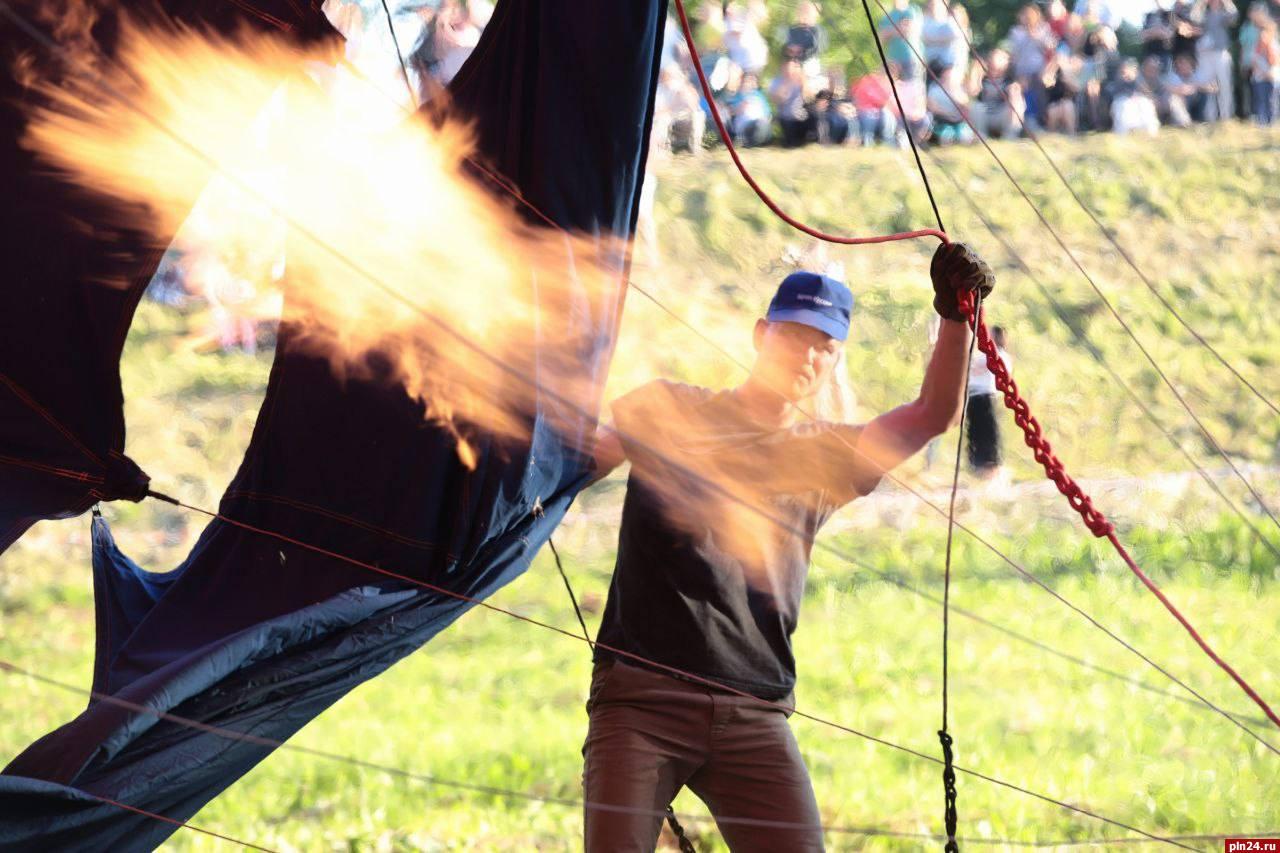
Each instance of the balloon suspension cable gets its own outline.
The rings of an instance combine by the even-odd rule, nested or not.
[[[955,512],[969,398],[969,377],[968,365],[972,363],[977,339],[976,327],[969,343],[953,473],[948,510],[948,521],[944,565],[942,660],[942,724],[938,732],[943,756],[944,806],[944,825],[947,838],[944,849],[948,853],[958,853],[959,848],[956,836],[958,822],[956,776],[954,768],[953,739],[948,730],[949,702],[949,623],[951,574]],[[974,299],[975,306],[981,307],[981,292],[976,292]]]

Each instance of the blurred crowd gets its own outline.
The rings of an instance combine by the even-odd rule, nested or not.
[[[1020,7],[1014,24],[993,48],[976,53],[967,11],[959,2],[884,0],[876,27],[890,72],[878,67],[851,77],[837,63],[824,61],[830,44],[818,2],[796,4],[792,18],[780,26],[770,25],[770,9],[763,0],[703,3],[696,11],[695,39],[714,102],[737,146],[907,144],[907,133],[918,141],[947,145],[975,141],[974,133],[1005,138],[1042,131],[1073,135],[1084,131],[1155,132],[1162,126],[1185,127],[1239,116],[1267,126],[1273,122],[1280,63],[1274,8],[1259,0],[1242,16],[1232,0],[1177,0],[1167,8],[1157,6],[1120,38],[1122,22],[1109,0],[1049,0]],[[656,150],[700,152],[711,115],[678,23],[667,21],[654,124]]]

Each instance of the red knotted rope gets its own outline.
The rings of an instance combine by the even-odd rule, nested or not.
[[[997,388],[1003,395],[1006,407],[1014,411],[1014,421],[1024,434],[1026,445],[1032,449],[1035,460],[1043,467],[1046,475],[1066,498],[1074,510],[1080,514],[1085,524],[1096,537],[1106,537],[1115,529],[1102,512],[1094,508],[1090,498],[1066,472],[1063,463],[1054,455],[1051,444],[1044,436],[1038,420],[1031,414],[1028,403],[1020,396],[1017,385],[1000,357],[981,315],[985,313],[980,311],[975,323],[974,303],[971,291],[960,291],[958,297],[959,304],[971,327],[976,329],[977,345],[986,356],[988,369],[994,374]]]
[[[1258,693],[1224,660],[1217,654],[1163,592],[1137,564],[1115,534],[1114,526],[1101,511],[1094,507],[1091,499],[1066,472],[1062,462],[1056,457],[1037,420],[1031,413],[1027,402],[1020,396],[1017,385],[1000,356],[984,322],[980,307],[975,317],[974,302],[971,292],[961,291],[958,297],[959,305],[976,333],[978,346],[986,356],[988,369],[995,375],[997,389],[1002,393],[1006,407],[1013,411],[1015,422],[1024,435],[1025,444],[1033,450],[1034,457],[1093,534],[1097,537],[1107,539],[1130,570],[1184,628],[1206,655],[1225,671],[1274,724],[1280,727],[1280,717]]]

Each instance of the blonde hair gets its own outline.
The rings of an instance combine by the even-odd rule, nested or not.
[[[823,387],[806,402],[805,410],[819,419],[837,423],[851,423],[857,418],[856,398],[849,382],[845,352],[842,347],[832,371]],[[818,270],[843,283],[845,278],[844,262],[830,260],[827,243],[815,240],[803,248],[788,246],[781,260],[785,268],[796,270]]]
[[[857,418],[856,398],[849,382],[845,352],[841,348],[836,362],[825,384],[811,399],[808,409],[810,413],[822,420],[839,423],[851,423]]]

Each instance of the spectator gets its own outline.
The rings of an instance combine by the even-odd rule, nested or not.
[[[921,38],[924,60],[929,65],[957,66],[961,57],[967,53],[967,46],[959,25],[949,14],[944,0],[928,0],[921,25]]]
[[[927,108],[926,89],[922,74],[917,73],[912,79],[896,78],[897,99],[890,102],[897,127],[895,137],[900,147],[908,147],[907,132],[916,142],[923,143],[929,135],[932,127],[932,120]],[[896,64],[890,63],[891,71],[895,74],[900,74],[901,70]],[[901,110],[898,109],[898,101],[901,101]]]
[[[999,421],[1000,403],[994,375],[987,366],[986,355],[975,347],[970,358],[968,386],[968,400],[965,417],[965,425],[969,466],[982,481],[991,481],[1001,470],[1002,452]],[[998,353],[1007,368],[1011,369],[1012,361],[1006,349],[1007,337],[1003,327],[997,326],[990,331]]]
[[[730,128],[737,145],[745,147],[752,147],[765,144],[772,139],[772,113],[768,100],[759,88],[759,78],[754,74],[743,74],[738,91],[729,103]]]
[[[1115,78],[1121,59],[1118,48],[1118,41],[1113,30],[1095,19],[1092,10],[1084,20],[1086,35],[1081,52],[1083,59],[1080,75],[1083,86],[1084,121],[1091,130],[1106,130],[1109,120],[1108,104],[1104,92],[1106,82]]]
[[[984,137],[1010,138],[1018,136],[1020,131],[1019,119],[1023,109],[1021,86],[1010,78],[1009,54],[999,47],[990,51],[984,64],[975,68],[975,77],[970,86],[970,93],[973,97],[970,107],[972,120],[978,134]]]
[[[1204,79],[1214,84],[1215,89],[1210,100],[1209,120],[1217,121],[1230,118],[1234,113],[1232,58],[1230,52],[1230,31],[1238,24],[1239,16],[1237,8],[1232,0],[1198,0],[1192,15],[1200,20],[1203,34],[1197,44],[1197,62],[1199,70]]]
[[[1269,127],[1273,122],[1275,84],[1280,67],[1280,47],[1277,43],[1276,24],[1269,16],[1262,17],[1257,25],[1257,34],[1253,48],[1246,61],[1251,87],[1254,120],[1259,126]]]
[[[1059,38],[1057,49],[1059,55],[1069,55],[1082,56],[1087,39],[1088,33],[1084,19],[1073,13],[1068,15],[1065,21],[1062,34]]]
[[[933,119],[932,129],[935,140],[941,145],[973,142],[973,133],[967,122],[968,95],[956,74],[955,66],[933,65],[930,70],[931,79],[927,91],[927,108]]]
[[[1022,89],[1026,104],[1026,114],[1042,124],[1044,116],[1044,88],[1042,80],[1047,62],[1055,51],[1057,40],[1049,26],[1045,23],[1038,6],[1030,2],[1019,10],[1017,23],[1009,32],[1011,64],[1015,78]]]
[[[1045,130],[1052,132],[1058,132],[1071,136],[1075,135],[1077,128],[1077,115],[1076,100],[1081,90],[1080,76],[1081,60],[1079,56],[1067,55],[1055,58],[1046,69],[1044,80],[1046,91]]]
[[[950,2],[949,7],[949,12],[957,24],[961,35],[961,42],[959,46],[956,64],[957,73],[962,80],[967,79],[969,67],[969,57],[973,43],[969,14],[966,7],[958,2]]]
[[[804,0],[796,8],[795,20],[786,31],[783,40],[783,57],[789,59],[795,59],[800,62],[807,77],[814,79],[821,75],[820,55],[826,48],[826,34],[820,24],[820,9],[817,3]]]
[[[429,100],[434,86],[439,84],[434,80],[435,68],[438,59],[436,52],[436,10],[428,5],[422,5],[415,10],[421,26],[420,36],[408,58],[408,65],[417,73],[419,82],[418,98],[419,104]]]
[[[1072,11],[1086,21],[1093,20],[1113,31],[1121,24],[1122,19],[1110,3],[1105,0],[1076,0]]]
[[[886,143],[895,137],[897,122],[891,107],[892,95],[889,79],[882,69],[878,68],[857,80],[850,94],[855,107],[862,146],[869,147],[878,139]]]
[[[653,137],[660,151],[685,149],[696,156],[702,152],[702,142],[705,129],[705,113],[702,107],[700,93],[694,88],[684,70],[677,64],[668,64],[661,69],[654,102]]]
[[[1152,100],[1156,107],[1157,116],[1161,124],[1187,128],[1191,122],[1184,99],[1180,95],[1176,94],[1168,83],[1161,67],[1160,58],[1154,54],[1144,59],[1141,66],[1141,72],[1138,82],[1138,90]]]
[[[768,46],[758,27],[767,20],[767,10],[762,0],[751,0],[747,3],[734,2],[726,6],[724,14],[724,44],[730,58],[746,73],[759,74],[768,62]]]
[[[1046,23],[1059,42],[1066,38],[1071,16],[1062,0],[1050,0],[1046,5],[1045,14]]]
[[[1138,62],[1127,58],[1121,65],[1115,78],[1105,88],[1105,95],[1110,104],[1113,132],[1122,135],[1136,131],[1144,131],[1155,136],[1159,127],[1155,101],[1138,84]]]
[[[1254,0],[1249,7],[1245,23],[1241,26],[1238,36],[1240,64],[1239,71],[1243,84],[1241,92],[1243,115],[1250,117],[1254,115],[1252,100],[1250,64],[1252,53],[1256,44],[1259,24],[1269,16],[1265,0]]]
[[[847,110],[848,102],[841,99],[836,99],[832,91],[827,88],[816,93],[812,107],[812,111],[818,142],[825,145],[836,145],[845,144],[853,139],[851,123]]]
[[[1162,71],[1170,66],[1173,47],[1174,31],[1171,11],[1158,6],[1145,15],[1142,30],[1138,33],[1142,43],[1142,60],[1155,55],[1160,59]]]
[[[769,97],[782,130],[783,144],[788,147],[803,145],[814,131],[814,120],[808,109],[807,81],[800,63],[794,60],[785,60],[769,91]]]
[[[476,46],[493,10],[491,5],[481,0],[471,0],[464,6],[455,0],[445,0],[438,11],[435,21],[435,37],[436,77],[442,85],[448,84],[461,68]]]
[[[669,14],[665,20],[660,53],[660,67],[675,63],[687,68],[691,68],[691,58],[681,25]],[[694,27],[701,27],[700,23],[695,23]],[[701,49],[700,54],[706,54]]]
[[[1171,56],[1189,55],[1194,57],[1197,52],[1197,44],[1203,33],[1200,20],[1196,15],[1191,0],[1176,0],[1170,10],[1170,20],[1173,30],[1173,39],[1171,49]]]
[[[1174,57],[1174,69],[1168,76],[1166,83],[1173,95],[1180,97],[1184,103],[1188,114],[1192,122],[1204,122],[1209,120],[1211,96],[1216,94],[1216,85],[1206,79],[1197,71],[1195,58],[1186,54],[1181,54]]]
[[[893,6],[880,20],[877,27],[879,37],[883,44],[887,60],[897,64],[900,78],[905,81],[913,80],[923,75],[919,56],[923,56],[923,46],[920,40],[922,17],[920,10],[908,0],[894,0]]]

